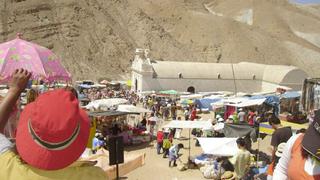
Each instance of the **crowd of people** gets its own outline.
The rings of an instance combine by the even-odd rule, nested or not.
[[[117,98],[122,98],[128,100],[130,104],[137,104],[139,101],[139,97],[134,91],[122,89],[118,91],[113,90],[110,88],[105,87],[103,88],[95,88],[83,89],[79,89],[78,93],[80,98],[87,98],[91,101],[98,100],[98,99]]]
[[[157,144],[156,148],[157,150],[157,154],[161,154],[161,150],[162,150],[163,158],[165,158],[169,157],[169,167],[173,167],[177,166],[176,162],[179,158],[180,155],[179,154],[180,149],[184,148],[184,146],[182,143],[174,144],[173,145],[173,141],[175,133],[174,129],[172,129],[166,128],[168,129],[163,129],[158,131],[157,134]]]
[[[248,124],[252,126],[253,126],[259,123],[262,119],[262,114],[260,114],[256,111],[252,109],[248,109],[240,108],[237,110],[236,110],[231,114],[229,116],[225,118],[223,112],[220,116],[219,112],[216,117],[217,120],[224,121],[227,123],[242,124]]]

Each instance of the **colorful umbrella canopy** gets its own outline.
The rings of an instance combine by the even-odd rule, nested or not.
[[[167,90],[165,91],[161,91],[158,93],[162,94],[175,95],[179,94],[178,93],[177,91],[173,90]]]
[[[180,101],[180,104],[187,105],[192,104],[195,102],[193,100],[185,99],[184,99]]]
[[[32,72],[32,79],[40,79],[45,80],[51,82],[57,80],[71,81],[71,77],[69,73],[64,69],[60,62],[60,60],[53,52],[46,48],[38,45],[37,44],[20,39],[19,34],[16,39],[0,44],[0,74],[2,82],[8,81],[12,73],[17,69],[22,68]]]

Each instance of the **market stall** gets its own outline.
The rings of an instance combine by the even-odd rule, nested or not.
[[[299,109],[300,103],[301,92],[295,91],[289,91],[280,95],[280,119],[291,122],[296,123],[303,123],[307,122],[307,119],[306,114],[302,113]]]
[[[141,129],[138,127],[130,125],[128,117],[129,114],[139,114],[137,113],[128,112],[112,111],[105,111],[101,112],[90,112],[89,115],[91,119],[95,124],[96,122],[97,131],[101,132],[105,138],[106,137],[107,137],[115,135],[115,130],[118,136],[119,135],[123,137],[123,141],[125,145],[131,145],[143,143],[148,142],[150,142],[152,138],[151,137],[150,133],[145,130],[147,129]]]
[[[217,157],[231,157],[235,155],[238,151],[237,143],[236,142],[237,138],[197,138],[203,151],[203,153],[195,157],[194,162],[196,165],[201,166],[212,165],[216,161]]]

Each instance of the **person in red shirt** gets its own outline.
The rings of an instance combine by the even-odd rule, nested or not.
[[[256,114],[252,111],[250,111],[249,114],[248,121],[249,125],[252,125],[253,126],[255,122]]]
[[[162,150],[164,136],[164,132],[163,131],[164,129],[161,130],[160,129],[157,133],[157,154],[160,154],[161,148]]]
[[[196,119],[196,115],[197,111],[196,113],[196,107],[193,107],[192,111],[191,112],[190,117],[191,121],[195,120]]]

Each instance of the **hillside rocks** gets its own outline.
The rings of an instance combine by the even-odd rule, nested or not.
[[[299,6],[291,4],[284,0],[238,0],[235,4],[235,0],[160,0],[55,0],[51,1],[29,0],[0,0],[0,41],[6,41],[14,38],[17,32],[23,33],[23,38],[38,43],[51,49],[61,58],[64,65],[73,75],[74,79],[96,79],[103,78],[128,79],[135,48],[149,48],[151,52],[151,57],[155,59],[182,61],[216,62],[221,63],[248,61],[260,63],[293,65],[298,66],[308,72],[310,76],[320,76],[320,25],[320,6]]]

